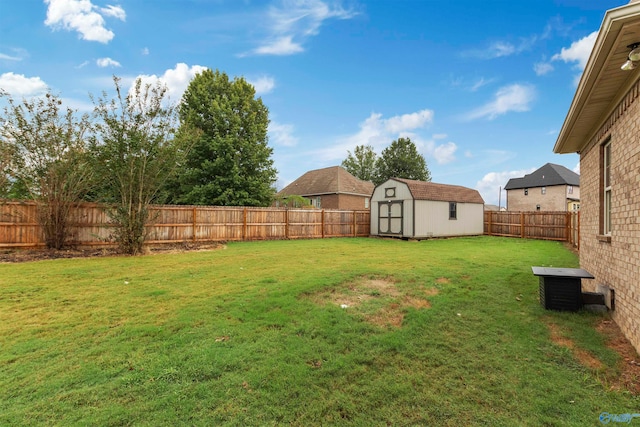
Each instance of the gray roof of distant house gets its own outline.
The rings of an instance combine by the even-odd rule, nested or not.
[[[514,178],[510,179],[504,189],[506,190],[528,188],[544,187],[560,185],[565,185],[580,186],[580,175],[563,166],[550,163],[548,163],[530,174],[528,174],[521,178]]]
[[[307,196],[311,196],[331,194],[345,194],[365,196],[371,196],[374,188],[374,184],[370,182],[361,180],[355,177],[346,170],[340,166],[334,166],[326,168],[309,171],[278,192],[277,196],[288,196],[292,195]]]

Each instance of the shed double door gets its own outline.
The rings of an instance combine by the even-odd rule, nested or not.
[[[388,202],[379,202],[379,209],[378,226],[379,234],[392,235],[402,235],[403,231],[402,227],[403,221],[403,201],[390,201]]]

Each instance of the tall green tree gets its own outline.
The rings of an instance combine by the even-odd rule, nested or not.
[[[276,170],[271,157],[273,150],[268,145],[267,129],[269,121],[267,108],[256,95],[254,87],[243,78],[230,79],[225,73],[208,69],[196,75],[183,95],[179,113],[181,126],[198,129],[201,133],[188,155],[178,178],[172,181],[168,187],[171,202],[181,204],[232,206],[266,206],[270,204],[275,193]]]
[[[365,181],[374,181],[376,174],[376,160],[377,156],[372,146],[368,145],[360,145],[355,147],[353,155],[349,150],[346,159],[342,162],[342,166],[350,173],[354,176]]]
[[[165,97],[167,89],[159,83],[155,85],[143,84],[139,78],[127,95],[123,93],[119,78],[114,77],[116,96],[110,100],[105,93],[96,103],[94,112],[97,120],[95,137],[92,144],[92,149],[95,168],[100,184],[96,199],[113,204],[108,213],[114,225],[114,239],[122,252],[134,255],[141,253],[147,236],[146,225],[150,221],[149,204],[163,202],[161,190],[168,179],[181,164],[180,156],[187,152],[190,137],[184,135],[186,128],[182,130],[183,134],[175,135],[178,124],[176,107],[166,104]]]
[[[408,138],[399,138],[392,142],[390,146],[384,149],[376,162],[376,178],[374,182],[377,185],[392,177],[426,181],[431,181],[431,175],[424,158],[418,151],[414,143]]]
[[[90,190],[92,171],[88,166],[86,153],[87,134],[92,130],[88,115],[81,115],[72,109],[63,107],[62,102],[58,97],[48,92],[45,96],[17,102],[6,93],[0,93],[0,98],[6,98],[7,102],[0,117],[0,166],[2,170],[2,196],[29,199],[35,202],[37,207],[37,221],[43,231],[46,247],[56,249],[64,248],[70,236],[71,210],[79,203],[84,195]]]

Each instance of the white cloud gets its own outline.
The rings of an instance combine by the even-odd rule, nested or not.
[[[141,50],[141,54],[144,56],[150,55],[149,54],[150,52],[148,48],[146,47],[145,47]]]
[[[427,124],[432,122],[434,111],[425,109],[417,112],[393,117],[384,121],[384,126],[387,131],[394,134],[423,127]]]
[[[499,42],[494,43],[485,51],[488,58],[497,58],[511,55],[516,52],[516,48],[513,44],[506,42]]]
[[[107,43],[114,38],[114,33],[105,27],[105,21],[103,15],[124,21],[126,17],[125,10],[118,6],[108,6],[105,8],[99,8],[92,4],[90,0],[44,0],[48,5],[45,25],[55,29],[63,29],[69,31],[77,31],[83,40],[92,41],[97,41],[101,43]]]
[[[458,151],[458,145],[451,141],[439,144],[438,141],[444,139],[448,136],[444,134],[433,134],[430,140],[424,140],[419,134],[405,132],[402,136],[410,138],[415,144],[419,151],[423,153],[428,164],[431,164],[431,159],[435,160],[437,164],[447,164],[456,160],[455,153]]]
[[[493,82],[496,79],[486,79],[482,77],[483,78],[478,79],[471,87],[470,90],[473,92],[477,91],[480,88]]]
[[[15,74],[12,72],[8,72],[0,75],[0,89],[4,90],[14,97],[21,96],[33,96],[42,94],[47,91],[48,87],[39,77],[34,77],[28,78],[20,74]]]
[[[547,62],[540,62],[534,64],[534,72],[539,76],[545,75],[554,70],[554,66]]]
[[[330,5],[320,0],[281,0],[277,6],[271,6],[265,18],[267,27],[266,42],[249,53],[256,55],[291,55],[304,51],[303,44],[309,37],[319,34],[320,28],[324,22],[330,19],[350,19],[356,14],[352,11],[347,10],[338,4]]]
[[[288,147],[292,147],[298,144],[298,139],[293,135],[294,129],[293,125],[287,124],[281,124],[274,121],[270,121],[268,128],[268,132],[270,137],[274,142],[277,145]]]
[[[105,58],[101,58],[96,61],[96,63],[99,67],[103,68],[108,67],[121,67],[121,65],[119,62],[107,57]]]
[[[324,161],[328,161],[343,160],[347,154],[347,150],[353,151],[356,146],[361,145],[371,145],[378,154],[394,140],[400,137],[409,137],[415,143],[418,148],[425,145],[416,134],[409,132],[424,127],[432,122],[434,114],[432,110],[425,109],[418,112],[395,116],[386,119],[379,113],[373,113],[360,124],[358,132],[354,134],[339,138],[337,143],[310,154]]]
[[[154,85],[158,81],[167,87],[167,94],[170,100],[175,101],[179,101],[193,77],[197,74],[207,69],[207,67],[196,65],[190,67],[184,63],[178,63],[175,68],[166,70],[162,76],[150,75],[141,75],[137,76],[142,80],[142,84],[150,84]]]
[[[573,173],[574,172],[578,174],[580,174],[580,163],[579,161],[573,169]]]
[[[494,59],[514,55],[530,49],[540,37],[535,35],[528,38],[521,38],[518,44],[505,41],[495,41],[483,49],[478,49],[466,51],[462,53],[465,56],[469,56],[481,59]]]
[[[480,192],[486,204],[493,204],[498,205],[499,200],[502,207],[506,206],[506,192],[504,191],[504,187],[511,178],[517,178],[522,177],[526,174],[533,172],[535,168],[525,170],[497,172],[492,172],[485,174],[483,178],[479,181],[477,183],[475,188]]]
[[[255,49],[253,52],[258,55],[277,55],[282,56],[291,55],[297,53],[303,52],[304,50],[301,45],[292,41],[292,36],[285,36],[266,44]]]
[[[496,93],[494,100],[475,110],[467,115],[468,120],[484,118],[491,120],[509,112],[521,112],[528,111],[532,102],[535,98],[535,91],[534,87],[530,85],[514,84],[500,88]]]
[[[21,61],[27,57],[29,56],[26,50],[19,48],[12,48],[14,49],[9,49],[13,52],[12,54],[8,54],[0,52],[0,60],[11,61]]]
[[[6,54],[0,53],[0,60],[17,61],[23,60],[22,59],[22,58],[15,56],[11,56]]]
[[[256,79],[247,79],[248,82],[254,86],[257,95],[261,95],[263,94],[270,93],[275,87],[275,79],[272,77],[266,76],[262,76]]]
[[[103,14],[107,16],[116,18],[122,21],[126,21],[126,14],[124,10],[119,6],[108,5],[106,8],[100,8],[100,10]]]
[[[80,112],[92,112],[95,106],[92,102],[85,100],[76,99],[70,98],[61,98],[64,106]]]
[[[446,143],[435,147],[433,151],[433,156],[436,160],[438,164],[444,164],[449,163],[455,160],[455,155],[454,155],[458,148],[456,144],[452,142],[448,142]]]
[[[584,69],[592,50],[596,40],[598,32],[595,31],[585,37],[572,43],[570,47],[566,48],[562,48],[560,53],[555,54],[552,58],[553,61],[561,60],[567,63],[572,62],[576,62],[577,66],[580,70]]]

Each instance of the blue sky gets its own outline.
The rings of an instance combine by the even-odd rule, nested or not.
[[[20,0],[0,0],[0,87],[16,98],[37,96],[49,89],[81,112],[93,109],[89,96],[113,89],[112,75],[120,76],[127,86],[139,76],[148,81],[160,78],[169,88],[172,99],[177,101],[195,73],[205,68],[217,69],[231,76],[242,76],[252,83],[270,112],[269,140],[278,174],[279,189],[309,170],[338,165],[356,145],[370,144],[378,154],[398,137],[410,137],[425,158],[434,182],[461,185],[478,189],[488,204],[498,204],[499,190],[512,177],[520,177],[551,161],[579,172],[577,155],[555,155],[552,150],[606,10],[627,4],[625,0],[358,0]]]

